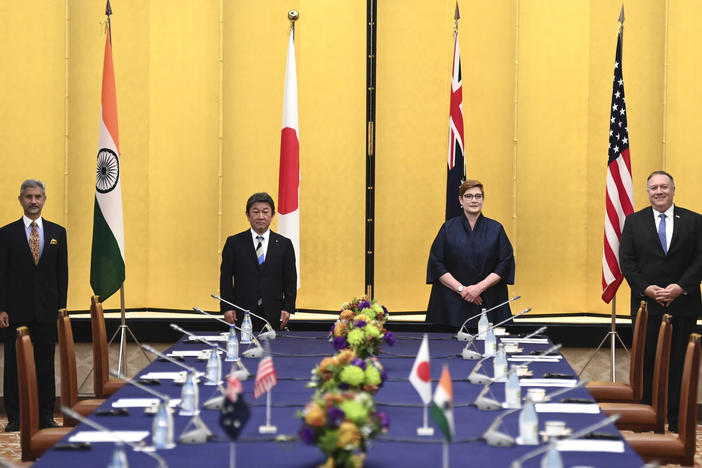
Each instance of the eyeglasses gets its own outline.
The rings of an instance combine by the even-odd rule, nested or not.
[[[478,193],[476,194],[465,193],[463,196],[464,199],[469,200],[473,200],[475,197],[475,200],[479,201],[479,200],[483,199],[483,194]]]

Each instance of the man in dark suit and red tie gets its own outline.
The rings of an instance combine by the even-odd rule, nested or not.
[[[253,193],[246,203],[246,215],[252,228],[228,238],[223,249],[220,277],[220,294],[224,299],[264,317],[274,326],[279,323],[282,330],[294,312],[297,288],[297,277],[294,247],[291,240],[272,231],[269,227],[275,212],[275,204],[268,193]],[[220,308],[228,322],[241,324],[243,313],[232,309],[223,301]],[[253,317],[254,330],[259,330],[264,324]]]
[[[8,418],[6,432],[19,431],[19,405],[16,350],[16,331],[19,326],[27,326],[33,341],[39,404],[40,428],[57,427],[53,417],[55,402],[55,379],[54,358],[57,339],[57,326],[58,310],[66,307],[68,278],[66,231],[59,225],[43,219],[41,215],[46,198],[45,186],[41,181],[30,179],[22,183],[18,199],[25,213],[21,219],[0,228],[0,327],[4,341],[4,403]]]
[[[647,178],[647,192],[651,206],[629,215],[626,219],[621,238],[619,256],[621,269],[631,288],[631,304],[632,316],[636,313],[641,299],[646,300],[648,308],[648,322],[646,334],[642,403],[651,404],[653,371],[657,345],[657,337],[663,313],[671,314],[673,322],[668,395],[668,417],[669,429],[677,433],[682,370],[686,346],[690,335],[695,329],[697,316],[702,315],[702,302],[699,283],[702,279],[702,217],[695,212],[673,205],[675,187],[673,177],[665,171],[655,171]]]

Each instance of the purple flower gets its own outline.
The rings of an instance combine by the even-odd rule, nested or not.
[[[315,443],[316,439],[315,430],[308,426],[303,426],[298,433],[299,438],[304,444],[311,445]]]
[[[381,427],[386,430],[389,426],[390,420],[389,422],[389,417],[386,412],[382,411],[378,411],[377,415],[381,424]]]
[[[362,328],[366,326],[368,324],[364,321],[362,320],[358,320],[360,321],[355,322],[355,327],[360,328]]]
[[[381,305],[382,308],[385,315],[387,315],[389,313],[385,306]]]
[[[380,386],[382,386],[382,385],[387,378],[387,373],[384,368],[383,370],[380,370],[380,374],[382,381]]]
[[[341,390],[348,390],[350,387],[350,385],[342,382],[342,383],[339,384],[338,388]]]
[[[387,331],[385,334],[384,339],[389,346],[394,346],[395,342],[396,344],[396,339],[391,331]]]
[[[363,300],[359,302],[358,306],[360,310],[363,310],[365,308],[370,308],[371,306],[370,302],[366,300]]]
[[[331,407],[327,412],[327,425],[330,427],[338,427],[345,418],[345,412],[337,407]]]
[[[360,358],[356,358],[351,361],[351,364],[357,366],[361,368],[365,371],[366,367],[366,363],[361,359]]]
[[[348,348],[348,343],[345,337],[341,336],[342,337],[335,337],[333,341],[333,345],[336,351],[340,351],[340,350]]]

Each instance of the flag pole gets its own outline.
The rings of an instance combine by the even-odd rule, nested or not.
[[[449,447],[447,442],[446,439],[443,439],[442,448],[442,464],[443,468],[449,468],[449,452],[448,447]]]

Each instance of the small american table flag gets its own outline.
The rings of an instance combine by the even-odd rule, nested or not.
[[[274,366],[272,357],[269,353],[263,356],[258,365],[256,377],[254,385],[254,398],[256,399],[268,391],[277,384],[277,375]]]

